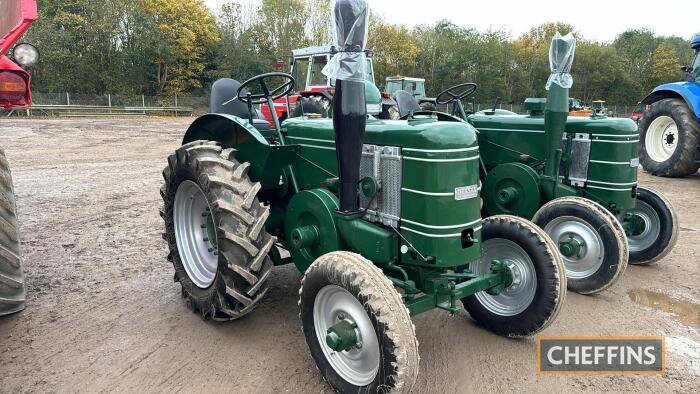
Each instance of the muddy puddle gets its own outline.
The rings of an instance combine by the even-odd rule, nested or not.
[[[700,305],[691,301],[675,298],[662,293],[644,289],[633,289],[627,292],[631,300],[635,302],[664,312],[671,313],[675,319],[688,326],[700,327]]]

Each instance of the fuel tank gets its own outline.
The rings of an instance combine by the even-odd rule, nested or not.
[[[400,233],[401,263],[442,267],[457,267],[478,259],[481,253],[480,240],[481,223],[479,189],[479,150],[475,128],[464,122],[439,122],[435,116],[416,116],[412,119],[395,121],[368,118],[365,134],[360,178],[371,177],[377,181],[380,192],[374,197],[361,195],[360,208],[369,211],[364,219],[395,229]],[[316,188],[338,173],[332,120],[293,118],[284,121],[283,130],[288,144],[299,145],[299,158],[294,172],[301,189]]]

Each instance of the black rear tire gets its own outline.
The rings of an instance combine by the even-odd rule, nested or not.
[[[26,291],[20,256],[20,244],[18,223],[16,215],[16,207],[11,175],[8,162],[2,149],[0,147],[0,316],[18,312],[25,308]]]
[[[276,239],[265,232],[264,225],[269,213],[267,207],[259,203],[256,196],[261,184],[251,182],[246,174],[250,163],[238,163],[234,157],[234,149],[224,149],[219,143],[210,141],[194,141],[179,148],[168,159],[168,166],[162,171],[165,182],[161,190],[164,205],[161,214],[165,223],[164,239],[168,242],[169,250],[168,259],[173,263],[175,270],[174,280],[181,283],[183,297],[194,312],[199,314],[203,319],[230,320],[244,316],[255,308],[268,290],[267,281],[273,264],[267,255]],[[208,287],[200,287],[190,278],[185,267],[185,258],[178,248],[174,216],[174,205],[178,187],[185,181],[195,182],[207,199],[216,231],[218,263],[213,281]]]
[[[700,137],[700,122],[691,111],[685,101],[681,99],[669,98],[653,103],[643,117],[639,124],[640,136],[640,162],[645,171],[657,176],[676,177],[681,177],[693,174],[700,168],[700,164],[695,161],[699,147]],[[677,130],[675,151],[668,158],[662,161],[656,161],[653,157],[652,145],[660,143],[656,138],[652,138],[654,133],[650,131],[650,125],[661,116],[670,117],[675,123]]]
[[[583,243],[580,253],[574,256],[562,257],[563,262],[567,270],[567,281],[569,290],[582,294],[593,294],[604,290],[616,283],[626,268],[629,256],[627,240],[622,226],[614,215],[599,204],[587,199],[579,197],[561,197],[547,203],[536,212],[532,221],[551,236],[559,251],[558,243],[572,236]]]
[[[654,263],[660,260],[664,257],[672,250],[676,243],[679,231],[679,225],[676,213],[671,204],[663,195],[654,189],[643,187],[638,187],[637,192],[637,208],[625,212],[621,215],[639,210],[643,216],[652,215],[646,219],[652,223],[658,223],[658,233],[654,239],[649,239],[638,246],[637,239],[642,239],[651,234],[655,234],[657,229],[645,229],[643,233],[636,236],[628,236],[630,250],[629,263],[636,265],[646,265]],[[647,212],[650,208],[653,212]]]
[[[318,258],[305,272],[299,293],[300,316],[305,337],[311,353],[325,380],[336,390],[341,393],[410,392],[415,383],[419,365],[418,344],[410,315],[399,293],[379,268],[358,254],[341,251],[327,253]],[[367,374],[366,380],[372,380],[362,386],[351,383],[342,376],[328,357],[341,357],[345,351],[338,355],[327,356],[330,351],[324,339],[317,336],[316,319],[314,315],[316,302],[321,304],[330,302],[321,295],[324,289],[338,287],[359,303],[354,312],[356,319],[370,318],[367,326],[374,328],[368,330],[379,345],[378,354],[379,358],[376,375]],[[339,303],[330,307],[352,317],[353,311]]]
[[[500,312],[498,306],[509,301],[498,297],[517,297],[517,293],[511,293],[519,283],[515,283],[496,296],[488,295],[485,291],[462,299],[464,307],[473,319],[485,328],[499,335],[514,338],[530,336],[545,329],[554,321],[560,310],[566,295],[566,275],[556,246],[542,230],[527,220],[509,215],[497,215],[482,220],[482,240],[486,257],[498,259],[507,264],[511,264],[508,258],[503,259],[505,246],[526,253],[529,261],[526,262],[534,276],[530,278],[535,287],[534,295],[529,302],[522,305],[526,308],[520,312],[516,310]],[[479,273],[488,273],[488,270],[474,268],[475,264],[488,267],[491,262],[483,260],[481,262],[470,264],[470,270]],[[498,242],[493,251],[487,251],[491,242]],[[520,275],[523,285],[527,283],[525,275]]]
[[[296,106],[292,112],[291,117],[298,117],[310,114],[317,114],[324,118],[328,116],[327,110],[324,107],[320,101],[315,99],[302,97],[299,101]]]

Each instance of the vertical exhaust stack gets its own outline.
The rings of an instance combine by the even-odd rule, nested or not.
[[[559,164],[561,157],[561,144],[569,111],[568,102],[569,89],[573,83],[572,77],[569,73],[574,57],[576,41],[574,36],[570,33],[563,37],[557,32],[552,40],[549,55],[551,74],[545,87],[548,91],[545,109],[545,138],[546,142],[545,159],[545,175],[552,180],[557,180],[559,171]],[[551,190],[552,195],[555,190]]]
[[[368,6],[365,0],[337,0],[334,6],[333,15],[335,42],[337,53],[322,72],[335,80],[335,92],[333,102],[333,121],[340,182],[340,213],[347,215],[355,213],[359,210],[358,190],[360,161],[367,118],[364,87],[366,59],[364,51],[367,39],[368,19]]]

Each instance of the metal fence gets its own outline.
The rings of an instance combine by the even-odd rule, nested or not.
[[[49,93],[35,92],[33,96],[34,107],[41,110],[37,111],[33,110],[30,115],[62,115],[72,116],[82,113],[86,115],[109,115],[121,113],[135,115],[161,114],[172,115],[200,115],[208,112],[208,97],[202,96],[161,96],[102,94]],[[629,117],[638,104],[607,104],[609,115],[619,117]],[[493,103],[467,103],[464,108],[468,110],[473,107],[475,111],[493,108]],[[524,113],[522,103],[514,104],[501,104],[497,107],[517,113]],[[447,106],[439,106],[438,110],[447,111]],[[20,115],[27,112],[19,112]]]
[[[208,98],[196,96],[158,96],[136,95],[121,95],[105,94],[101,95],[87,94],[63,93],[32,93],[34,105],[71,105],[94,106],[117,107],[193,107],[191,108],[206,110],[208,106]]]

